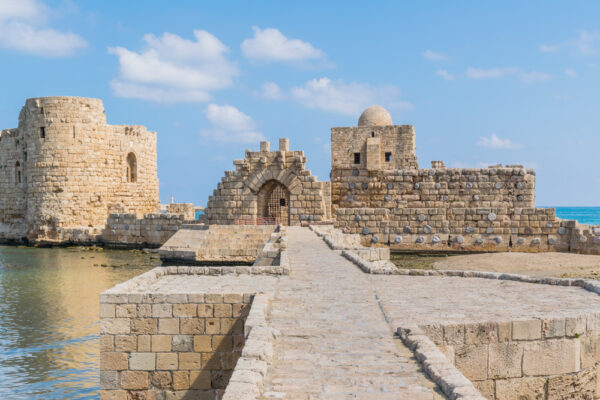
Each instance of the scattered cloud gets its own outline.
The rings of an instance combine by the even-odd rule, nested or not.
[[[327,77],[307,81],[303,86],[293,87],[290,92],[292,98],[306,107],[319,109],[347,115],[358,115],[366,108],[374,104],[381,104],[391,109],[408,110],[414,109],[413,104],[398,99],[399,92],[397,88],[393,86],[380,86],[374,87],[367,84],[354,82],[347,83],[342,80],[332,80]]]
[[[548,45],[546,44],[539,47],[540,51],[546,53],[557,52],[564,50],[569,50],[575,53],[586,55],[596,53],[596,46],[600,41],[600,32],[595,31],[591,32],[584,30],[578,31],[578,36],[576,39],[564,41],[556,44]]]
[[[87,46],[87,42],[80,36],[71,32],[64,32],[43,26],[50,11],[46,5],[36,0],[0,0],[0,47],[25,53],[46,57],[61,57],[70,56]]]
[[[526,72],[513,67],[493,68],[486,69],[469,67],[466,72],[466,76],[471,79],[475,79],[479,80],[484,79],[497,79],[512,76],[517,76],[522,82],[529,83],[548,80],[552,78],[552,74],[531,70],[533,71]]]
[[[431,61],[442,61],[447,60],[447,56],[441,53],[432,51],[433,50],[425,50],[422,54],[423,58],[424,58]]]
[[[467,77],[471,79],[495,79],[505,77],[505,76],[515,74],[517,71],[517,69],[509,67],[501,68],[497,68],[485,69],[468,67],[466,73]]]
[[[577,72],[575,70],[571,69],[565,69],[564,74],[565,72],[565,75],[571,78],[574,78],[578,76]]]
[[[455,76],[447,71],[442,69],[440,69],[436,71],[436,74],[442,77],[443,79],[448,80],[454,80],[455,78]]]
[[[252,118],[239,110],[235,106],[225,105],[209,104],[205,110],[205,114],[212,128],[201,131],[202,136],[221,142],[235,142],[254,143],[258,141],[264,140],[264,136],[256,130],[256,125]]]
[[[510,139],[503,139],[499,138],[496,134],[493,134],[489,137],[482,137],[477,141],[477,146],[495,149],[506,149],[504,150],[513,149],[518,149],[524,146],[521,144],[512,142]]]
[[[524,72],[520,73],[520,77],[522,81],[528,83],[548,80],[552,78],[552,75],[551,75],[547,73],[535,71],[532,71],[528,72]]]
[[[284,98],[284,94],[282,89],[275,83],[271,82],[267,82],[262,85],[261,91],[259,94],[260,97],[271,100],[278,100]]]
[[[194,40],[189,40],[172,33],[164,33],[160,38],[150,34],[142,36],[146,46],[140,53],[121,47],[111,47],[107,50],[119,58],[119,76],[110,83],[115,94],[121,97],[142,99],[160,102],[204,102],[210,100],[212,91],[230,87],[238,71],[237,66],[227,58],[228,48],[216,37],[204,30],[194,30]]]
[[[278,29],[272,28],[267,28],[263,30],[255,26],[253,27],[254,37],[243,41],[241,47],[243,54],[249,59],[266,62],[277,61],[295,61],[321,59],[325,58],[325,53],[307,42],[297,39],[291,39],[282,34]]]

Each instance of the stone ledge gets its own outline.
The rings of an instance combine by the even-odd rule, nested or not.
[[[222,400],[254,400],[260,397],[263,387],[263,383],[269,366],[273,359],[273,342],[278,332],[268,326],[266,319],[270,309],[269,296],[265,294],[255,294],[245,325],[246,339],[242,354],[236,365],[224,394]]]

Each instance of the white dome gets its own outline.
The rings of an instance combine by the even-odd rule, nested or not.
[[[358,122],[358,126],[388,126],[393,124],[391,116],[387,110],[380,106],[375,105],[368,108],[362,113],[360,117]]]

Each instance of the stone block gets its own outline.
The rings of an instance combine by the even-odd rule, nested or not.
[[[178,369],[178,353],[156,353],[156,364],[157,370],[174,370]]]
[[[579,371],[580,367],[580,343],[579,339],[551,339],[543,341],[537,341],[524,343],[523,364],[523,374],[526,376],[540,376],[564,374]]]
[[[165,390],[169,390],[173,388],[173,382],[172,377],[170,372],[161,371],[157,371],[150,374],[150,382],[152,386],[156,388]]]
[[[189,376],[190,384],[191,389],[198,389],[202,390],[211,389],[211,372],[208,370],[201,371],[190,371],[190,378]]]
[[[116,305],[116,309],[115,313],[117,318],[133,318],[137,316],[137,308],[135,304],[119,304],[121,305]]]
[[[455,346],[455,365],[464,376],[470,380],[487,380],[488,350],[488,345],[482,344],[484,345],[463,345]]]
[[[181,324],[180,333],[188,335],[197,335],[205,333],[205,319],[201,318],[187,318],[185,319],[181,319]]]
[[[494,322],[485,322],[483,323],[465,324],[465,344],[480,344],[493,343],[498,342],[498,335],[497,324]]]
[[[131,352],[137,350],[137,337],[134,335],[116,335],[115,338],[115,350],[121,352]]]
[[[522,400],[545,400],[545,394],[546,378],[540,378],[529,377],[525,378],[509,379],[495,380],[495,400],[513,400],[517,399]]]
[[[465,327],[462,323],[457,325],[446,325],[443,327],[444,331],[444,343],[447,345],[460,345],[465,344]]]
[[[116,305],[114,304],[109,304],[102,303],[100,306],[99,314],[100,318],[115,318],[116,314]]]
[[[152,335],[151,340],[152,352],[171,352],[171,347],[172,335]]]
[[[595,367],[591,367],[574,374],[554,376],[548,377],[547,388],[547,400],[578,399],[593,399],[595,394],[596,378],[597,380]]]
[[[202,358],[201,354],[195,353],[179,353],[179,370],[197,370],[201,369],[202,363]]]
[[[100,389],[110,389],[115,390],[120,389],[119,381],[118,376],[118,371],[100,371]]]
[[[131,320],[131,333],[139,335],[151,335],[157,333],[157,319],[153,318],[144,318],[140,319],[136,318]]]
[[[126,370],[128,367],[128,354],[123,352],[106,352],[100,354],[100,370]]]
[[[160,318],[158,321],[158,334],[179,334],[179,318]]]
[[[542,332],[544,338],[557,338],[565,336],[565,318],[547,318],[542,321]]]
[[[533,340],[541,338],[541,320],[531,319],[525,319],[523,320],[514,320],[512,324],[512,336],[513,340]]]
[[[149,335],[138,335],[137,338],[138,346],[137,351],[140,352],[150,352],[151,350],[151,336]]]
[[[129,390],[139,390],[148,389],[149,384],[148,379],[148,372],[144,371],[123,371],[121,374],[121,388]]]
[[[232,305],[230,304],[215,304],[214,307],[214,317],[220,317],[218,318],[225,317],[232,317]]]
[[[509,378],[520,377],[522,373],[523,344],[519,342],[502,342],[500,343],[491,343],[488,349],[489,353],[488,368],[488,377],[493,379],[502,378]]]
[[[127,400],[127,392],[124,390],[101,390],[100,395],[100,400]]]
[[[197,336],[194,336],[194,346],[193,350],[198,353],[211,352],[212,350],[212,344],[211,336],[207,335],[201,335]]]
[[[193,352],[193,337],[190,335],[172,335],[172,347],[173,351],[180,352]]]
[[[150,371],[156,369],[156,353],[139,353],[135,352],[130,354],[129,359],[129,370],[143,370]]]
[[[185,390],[189,389],[190,386],[189,371],[174,371],[173,374],[173,388],[176,390]]]
[[[587,368],[592,366],[599,362],[600,362],[600,339],[598,331],[589,331],[580,338],[581,346],[581,368]]]
[[[161,303],[162,304],[152,304],[152,317],[159,318],[168,318],[173,316],[173,306],[174,305]]]
[[[213,304],[198,304],[197,307],[197,313],[198,317],[209,317],[209,318],[214,316],[213,312],[214,306]]]
[[[565,318],[565,335],[571,337],[577,337],[585,333],[587,324],[586,316],[584,315],[573,317],[569,317]]]
[[[129,334],[130,330],[131,320],[127,318],[104,318],[100,320],[100,333],[103,334],[117,335],[122,334]]]
[[[114,336],[110,335],[101,335],[100,338],[100,351],[103,352],[113,352],[114,350]]]
[[[194,304],[174,304],[173,307],[173,316],[176,317],[195,317],[197,314],[196,305]]]
[[[495,388],[494,381],[490,379],[489,380],[479,381],[474,381],[473,384],[478,391],[487,399],[494,399],[495,393]]]

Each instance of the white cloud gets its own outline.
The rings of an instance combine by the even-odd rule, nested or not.
[[[232,86],[234,77],[238,74],[237,66],[226,57],[229,50],[220,40],[205,30],[194,30],[195,40],[188,40],[171,33],[165,33],[160,37],[149,34],[143,36],[146,48],[138,53],[122,47],[112,47],[108,49],[109,53],[116,55],[119,59],[120,73],[119,77],[111,82],[111,86],[117,95],[122,97],[143,99],[160,102],[202,102],[210,100],[210,92]]]
[[[436,74],[442,77],[443,79],[448,80],[453,80],[455,79],[454,75],[445,70],[441,69],[440,69],[436,71]]]
[[[547,73],[535,71],[531,71],[529,72],[524,72],[520,73],[520,77],[523,82],[529,83],[539,81],[543,81],[551,79],[552,75],[551,75]]]
[[[422,54],[423,57],[428,60],[433,61],[443,61],[447,59],[447,56],[441,53],[436,52],[429,50],[425,50]]]
[[[374,104],[383,104],[391,109],[412,110],[414,107],[409,102],[398,100],[398,90],[393,86],[382,86],[374,87],[367,84],[352,82],[347,84],[342,80],[333,81],[326,77],[318,79],[313,79],[307,82],[302,86],[292,88],[290,92],[292,98],[308,108],[314,108],[338,113],[348,115],[358,115],[366,108]]]
[[[294,61],[316,59],[321,59],[325,57],[325,53],[321,50],[317,49],[311,44],[298,39],[291,39],[282,34],[278,29],[272,28],[267,28],[263,30],[255,26],[253,27],[254,33],[254,37],[243,41],[241,45],[242,52],[247,58],[262,61]]]
[[[495,149],[518,149],[524,146],[521,144],[512,142],[510,139],[503,139],[499,138],[496,134],[493,134],[489,137],[482,137],[477,141],[477,146]]]
[[[256,131],[256,125],[251,117],[240,111],[235,107],[228,105],[209,104],[205,111],[206,116],[212,126],[211,128],[201,131],[202,136],[211,138],[216,141],[225,142],[242,142],[246,143],[264,140],[264,136],[259,132]]]
[[[533,70],[528,72],[511,67],[485,69],[468,67],[466,72],[466,76],[471,79],[497,79],[512,76],[516,76],[524,82],[529,83],[548,80],[552,78],[550,74]]]
[[[467,77],[473,79],[492,79],[499,78],[516,73],[517,69],[509,67],[501,68],[493,68],[487,69],[475,68],[469,67],[466,73]]]
[[[262,85],[262,89],[259,95],[265,99],[274,100],[278,100],[283,98],[284,94],[282,90],[276,83],[271,82],[267,82]]]
[[[581,30],[578,37],[575,39],[566,41],[551,45],[541,45],[539,49],[542,52],[558,52],[564,50],[570,50],[576,53],[583,54],[592,54],[596,52],[596,46],[600,41],[600,32],[595,31],[591,32]]]
[[[565,69],[564,74],[565,72],[565,75],[571,78],[574,78],[578,76],[577,72],[575,70],[571,69]]]
[[[48,9],[44,4],[34,0],[0,0],[0,47],[25,53],[46,57],[62,57],[71,55],[87,46],[87,42],[80,36],[71,32],[62,32],[51,28],[39,27],[45,20],[45,16],[50,13]]]

